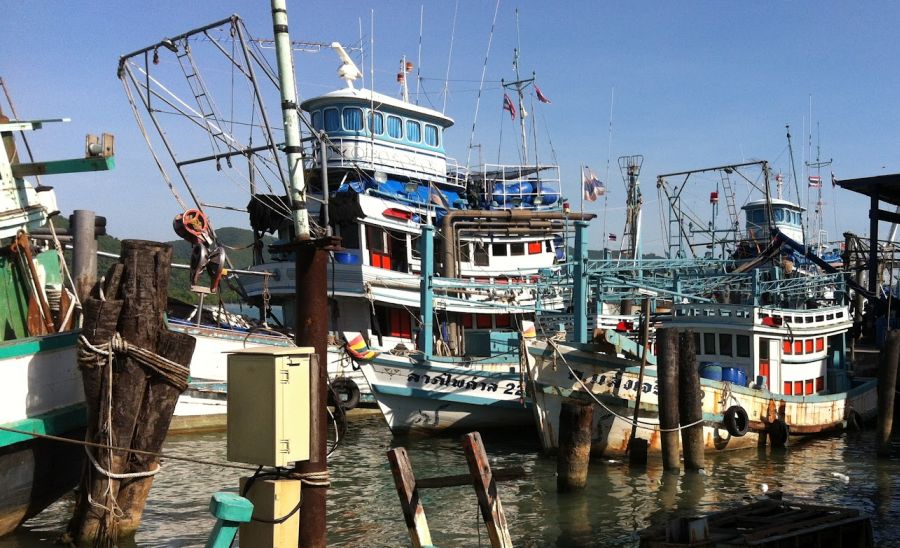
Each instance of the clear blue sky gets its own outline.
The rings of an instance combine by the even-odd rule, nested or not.
[[[565,179],[564,192],[578,208],[579,165],[588,164],[605,180],[611,91],[615,87],[608,229],[621,235],[624,188],[614,162],[619,155],[644,154],[645,250],[659,250],[659,217],[655,179],[657,174],[755,159],[770,159],[777,169],[789,173],[784,126],[791,123],[798,169],[802,169],[811,96],[813,125],[818,124],[823,158],[834,158],[833,170],[839,179],[900,172],[900,101],[900,39],[896,33],[900,4],[893,2],[569,2],[501,1],[476,136],[487,159],[496,160],[502,127],[502,159],[515,163],[514,128],[502,110],[498,79],[511,77],[512,50],[516,45],[515,7],[520,11],[521,67],[536,72],[539,85],[553,103],[533,109],[543,135],[537,147],[543,161],[550,160],[549,134]],[[0,51],[0,75],[8,82],[22,118],[72,117],[69,125],[41,130],[32,139],[40,159],[80,156],[84,133],[112,132],[117,138],[117,169],[112,173],[60,176],[53,181],[63,211],[86,207],[108,216],[110,232],[119,236],[172,240],[171,219],[178,211],[141,140],[115,71],[119,55],[237,12],[243,16],[252,35],[272,37],[268,1],[158,2],[11,2],[4,6],[4,43]],[[293,40],[358,42],[360,21],[368,48],[370,15],[374,8],[376,90],[396,95],[395,68],[402,54],[416,60],[421,2],[381,1],[287,1]],[[446,113],[458,121],[447,137],[448,154],[464,160],[495,1],[459,0]],[[440,105],[456,2],[450,1],[424,3],[423,103]],[[832,239],[845,230],[867,232],[866,201],[825,184],[826,226]],[[336,56],[327,53],[297,55],[298,82],[304,98],[339,87]],[[591,229],[592,247],[602,246],[600,222]],[[696,197],[705,202],[709,188]],[[587,210],[603,212],[596,203]]]

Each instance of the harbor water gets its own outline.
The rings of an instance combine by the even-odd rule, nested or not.
[[[652,458],[646,470],[631,470],[626,463],[608,460],[592,460],[587,490],[580,494],[556,494],[555,459],[540,455],[535,432],[521,431],[502,433],[482,433],[493,467],[524,466],[528,477],[500,484],[500,494],[515,546],[631,546],[637,543],[637,530],[665,521],[670,514],[696,515],[741,504],[761,495],[763,483],[771,490],[782,490],[789,498],[822,504],[856,507],[872,516],[877,546],[900,546],[900,461],[874,459],[874,432],[848,433],[819,439],[781,451],[741,451],[707,457],[707,475],[663,473],[658,459]],[[329,546],[408,546],[409,542],[385,451],[400,444],[407,447],[417,477],[465,473],[465,460],[458,437],[393,438],[379,415],[352,421],[344,440],[330,460],[332,483],[328,503]],[[214,522],[206,509],[212,492],[235,489],[242,471],[167,459],[153,486],[141,528],[134,541],[137,546],[202,546]],[[478,515],[474,491],[467,487],[425,490],[422,499],[435,545],[439,547],[490,545]],[[9,537],[0,540],[0,548],[50,545],[57,539],[71,511],[72,500],[62,500]],[[215,433],[169,437],[163,450],[167,453],[224,462],[225,435]]]

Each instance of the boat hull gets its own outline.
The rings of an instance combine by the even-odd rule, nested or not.
[[[488,371],[448,364],[417,362],[406,357],[383,354],[369,361],[360,362],[361,368],[386,421],[392,432],[396,433],[503,428],[514,426],[533,426],[534,422],[530,401],[524,397],[519,374],[510,370],[510,364],[497,365]]]
[[[529,365],[534,384],[534,410],[543,448],[552,451],[558,448],[558,418],[562,402],[576,400],[596,404],[592,436],[592,453],[607,456],[624,456],[631,434],[634,405],[639,384],[639,369],[628,360],[605,354],[590,352],[588,346],[550,345],[539,341],[529,348]],[[789,426],[791,434],[797,436],[817,434],[842,429],[851,412],[858,413],[863,420],[874,417],[877,401],[874,381],[862,383],[847,392],[826,395],[786,396],[712,380],[701,379],[704,443],[707,451],[721,451],[754,447],[760,444],[759,434],[776,419],[782,420]],[[658,418],[658,386],[655,368],[647,368],[642,386],[637,436],[648,440],[650,453],[661,451]],[[747,411],[751,430],[744,436],[732,436],[723,425],[725,411],[731,406],[741,406]]]

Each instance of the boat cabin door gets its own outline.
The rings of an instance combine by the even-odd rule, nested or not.
[[[777,388],[780,386],[780,361],[781,353],[780,342],[778,339],[759,337],[757,367],[757,375],[766,377],[766,388],[773,392],[778,392]]]

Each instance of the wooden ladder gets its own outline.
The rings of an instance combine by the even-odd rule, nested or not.
[[[402,509],[412,543],[413,548],[422,548],[432,546],[431,537],[418,489],[472,485],[475,490],[479,507],[493,548],[507,548],[512,546],[511,540],[505,516],[496,486],[497,481],[521,478],[525,475],[524,469],[517,467],[492,472],[479,432],[474,432],[464,435],[462,442],[470,474],[445,476],[416,480],[405,448],[401,447],[392,449],[387,453]]]

